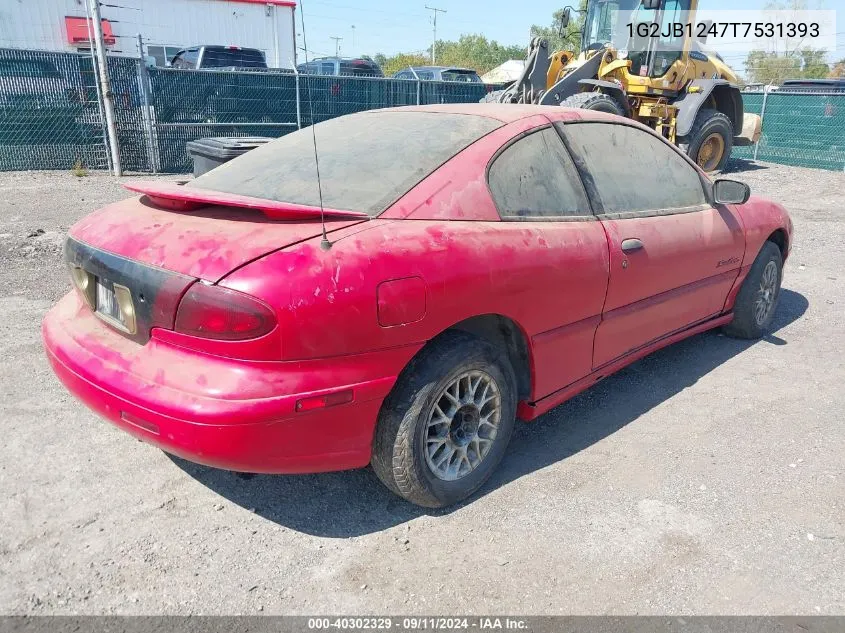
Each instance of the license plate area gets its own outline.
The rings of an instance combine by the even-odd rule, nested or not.
[[[111,282],[116,292],[119,285],[132,290],[127,292],[128,303],[133,311],[134,329],[128,326],[125,331],[112,321],[106,322],[106,317],[96,316],[112,329],[143,345],[149,341],[151,333],[155,328],[172,329],[179,302],[186,289],[195,282],[195,278],[140,263],[101,250],[69,237],[65,244],[65,261],[69,268],[74,285],[93,314],[98,315],[96,308],[96,278]]]
[[[134,334],[136,329],[135,312],[131,292],[124,286],[98,276],[95,280],[95,314],[114,327],[130,334]]]

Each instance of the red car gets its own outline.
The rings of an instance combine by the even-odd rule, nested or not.
[[[792,223],[781,205],[750,197],[747,185],[729,180],[711,181],[676,148],[636,122],[590,111],[510,105],[477,104],[391,109],[341,117],[316,125],[320,178],[318,186],[311,129],[289,134],[183,185],[159,181],[126,185],[143,196],[113,204],[84,218],[72,228],[64,250],[75,289],[47,314],[42,335],[52,367],[69,390],[95,411],[132,435],[189,460],[238,472],[301,473],[365,467],[368,463],[390,490],[422,506],[444,506],[467,497],[486,480],[502,458],[517,418],[530,421],[615,371],[664,346],[717,326],[746,339],[761,336],[774,317],[784,263],[792,246]]]

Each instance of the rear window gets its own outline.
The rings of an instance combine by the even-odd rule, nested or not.
[[[264,55],[261,51],[254,49],[232,49],[224,47],[206,47],[203,54],[202,63],[203,68],[233,67],[248,68],[266,68],[266,63]]]
[[[450,158],[478,139],[502,125],[499,121],[480,116],[426,112],[368,112],[341,117],[317,124],[316,133],[324,205],[329,208],[364,212],[376,216]],[[190,182],[189,186],[277,201],[313,206],[320,205],[311,128],[303,128],[231,161]]]
[[[341,62],[340,65],[340,75],[363,76],[374,76],[376,77],[383,76],[379,67],[375,64],[360,60],[361,61]]]
[[[451,70],[442,72],[442,79],[445,81],[472,83],[481,83],[481,79],[475,71],[463,70]]]
[[[61,78],[61,76],[55,66],[49,62],[34,60],[19,60],[5,59],[0,61],[0,76],[13,77]]]

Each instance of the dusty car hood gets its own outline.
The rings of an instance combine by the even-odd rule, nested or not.
[[[284,221],[268,219],[260,213],[246,209],[210,206],[184,213],[156,208],[143,198],[132,198],[108,206],[85,217],[72,227],[69,232],[72,237],[93,247],[139,262],[209,281],[216,282],[233,270],[265,254],[320,235],[321,227],[319,220]],[[326,231],[333,231],[363,221],[359,219],[343,220],[326,218]]]

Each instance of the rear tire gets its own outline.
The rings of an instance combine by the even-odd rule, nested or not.
[[[599,92],[581,92],[566,98],[560,103],[561,107],[566,107],[598,111],[613,114],[625,117],[625,111],[621,104],[614,98],[607,94]]]
[[[737,338],[748,339],[758,339],[767,332],[775,314],[780,293],[783,260],[780,250],[773,242],[767,241],[761,249],[740,289],[734,307],[734,320],[723,328],[726,334]]]
[[[687,146],[686,151],[687,155],[706,172],[722,171],[729,160],[733,144],[733,138],[734,132],[732,123],[726,115],[715,109],[702,109],[697,114],[692,128],[688,135],[678,140],[679,144]]]
[[[462,332],[449,331],[441,335],[418,354],[405,369],[382,407],[375,434],[371,464],[378,477],[390,490],[414,504],[426,507],[443,507],[459,502],[472,494],[488,479],[503,457],[514,426],[516,413],[516,379],[506,355],[487,341]]]

